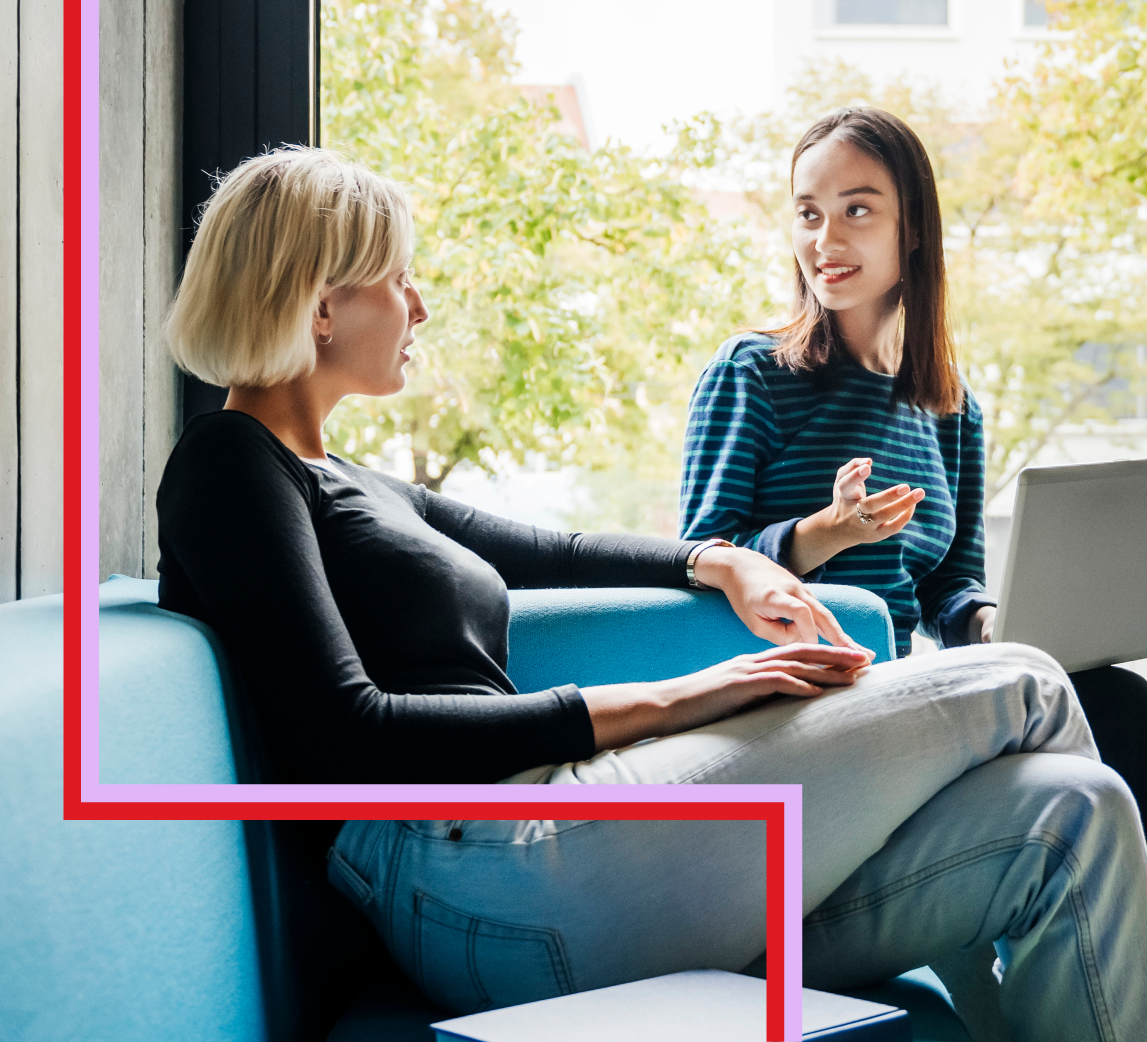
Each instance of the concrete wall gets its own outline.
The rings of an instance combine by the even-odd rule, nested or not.
[[[179,431],[179,377],[166,352],[161,333],[162,319],[171,299],[181,259],[180,135],[182,82],[182,0],[100,0],[100,579],[114,572],[154,578],[158,556],[154,500],[164,464]]]
[[[17,190],[18,148],[0,149],[0,603],[17,597],[19,453],[18,444],[18,320],[17,313],[18,291],[18,227]],[[0,141],[18,143],[17,99],[18,95],[18,29],[16,0],[0,0]]]
[[[0,150],[0,601],[62,590],[62,148],[62,6],[22,0],[0,0],[0,135],[8,147]]]

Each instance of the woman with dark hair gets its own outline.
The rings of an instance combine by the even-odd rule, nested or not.
[[[899,655],[908,655],[916,625],[945,648],[990,641],[997,608],[984,589],[983,505],[985,461],[980,407],[959,376],[948,318],[941,214],[934,176],[925,148],[907,124],[883,110],[841,109],[815,123],[798,142],[792,158],[794,277],[793,318],[780,328],[738,335],[723,343],[699,379],[691,401],[681,489],[682,538],[722,537],[765,554],[807,581],[854,584],[884,598],[893,617]],[[1104,759],[1122,773],[1143,806],[1147,801],[1147,681],[1127,669],[1104,667],[1072,675]]]
[[[189,371],[230,388],[225,409],[191,420],[170,457],[159,491],[160,605],[214,626],[239,669],[278,782],[802,783],[806,982],[843,988],[934,962],[961,1002],[991,980],[994,941],[1006,968],[993,1016],[1008,1020],[1016,1039],[1071,1042],[1141,1038],[1147,1030],[1147,999],[1137,955],[1147,944],[1147,850],[1127,787],[1101,763],[1067,677],[1046,654],[1016,645],[958,650],[937,665],[915,659],[873,666],[805,586],[764,555],[722,542],[548,532],[496,517],[325,453],[322,424],[344,394],[398,394],[417,328],[429,315],[408,268],[414,238],[409,202],[400,186],[324,150],[292,148],[253,158],[223,178],[202,217],[167,328],[175,358]],[[696,967],[755,970],[765,947],[765,828],[763,822],[443,822],[347,821],[330,854],[330,879],[375,922],[400,967],[442,1006],[464,1013]],[[582,688],[557,675],[544,691],[517,692],[508,678],[508,586],[714,586],[756,634],[781,644],[680,678]]]
[[[862,585],[885,599],[894,620],[898,654],[908,654],[917,624],[946,647],[989,640],[994,607],[984,590],[983,496],[984,462],[981,412],[959,376],[947,316],[940,208],[928,156],[914,132],[894,116],[875,109],[844,109],[817,122],[798,143],[792,160],[795,274],[793,319],[777,330],[739,335],[723,344],[702,374],[691,400],[681,497],[683,534],[687,539],[721,536],[764,553],[806,580]]]

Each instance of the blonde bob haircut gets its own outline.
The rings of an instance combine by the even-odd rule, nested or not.
[[[292,145],[249,159],[220,179],[206,206],[187,259],[183,280],[164,326],[174,362],[207,383],[223,386],[270,386],[312,371],[316,362],[312,322],[323,286],[366,286],[409,263],[414,244],[410,201],[403,187],[329,150]]]

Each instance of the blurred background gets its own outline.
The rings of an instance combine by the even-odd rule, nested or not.
[[[874,104],[904,117],[926,143],[939,181],[961,368],[985,411],[988,460],[986,519],[989,590],[999,589],[1017,473],[1026,465],[1147,457],[1147,340],[1145,231],[1147,6],[1142,0],[712,0],[703,6],[678,0],[390,0],[359,4],[328,0],[321,11],[322,144],[346,149],[412,188],[419,238],[413,268],[433,317],[420,331],[406,393],[392,399],[346,399],[325,428],[330,450],[505,516],[549,527],[676,535],[679,458],[688,397],[698,374],[720,343],[739,329],[782,318],[791,294],[789,156],[800,134],[818,117],[843,105]]]

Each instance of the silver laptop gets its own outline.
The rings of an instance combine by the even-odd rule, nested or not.
[[[1091,464],[1026,468],[1020,473],[1007,559],[993,640],[1026,642],[1050,653],[1068,672],[1147,657],[1147,463],[1147,459]]]

